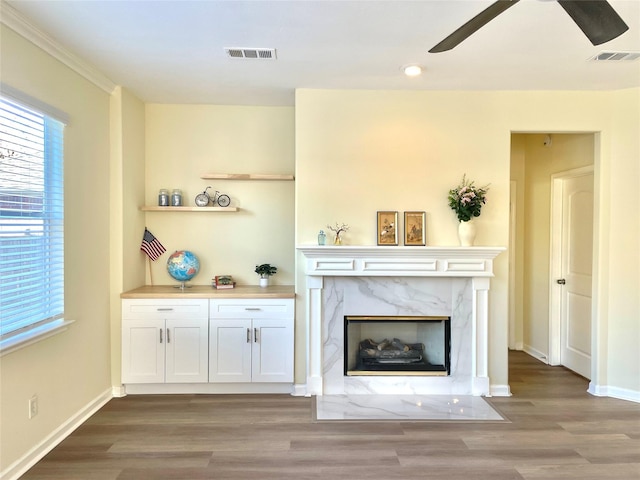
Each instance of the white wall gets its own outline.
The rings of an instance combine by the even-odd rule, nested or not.
[[[6,355],[0,360],[0,407],[2,414],[0,425],[0,471],[4,471],[94,400],[111,392],[110,364],[109,279],[110,238],[109,229],[110,196],[109,183],[109,117],[110,99],[108,94],[69,69],[3,25],[0,29],[0,67],[2,81],[67,113],[70,118],[65,134],[65,315],[76,321],[68,331]],[[35,394],[39,397],[39,414],[28,420],[28,399]]]

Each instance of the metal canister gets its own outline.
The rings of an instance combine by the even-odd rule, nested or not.
[[[182,193],[180,189],[175,189],[172,191],[171,198],[171,206],[182,206]]]
[[[158,199],[158,205],[161,206],[169,206],[169,193],[168,189],[161,189],[159,190]]]

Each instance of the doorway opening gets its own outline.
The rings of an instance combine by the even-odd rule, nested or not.
[[[541,361],[551,365],[563,365],[558,353],[558,345],[571,345],[583,353],[591,352],[595,337],[591,312],[594,300],[574,297],[569,300],[570,306],[584,317],[585,307],[588,311],[587,331],[568,332],[558,329],[561,321],[558,317],[561,312],[552,292],[565,290],[567,283],[556,283],[565,278],[562,269],[558,270],[558,258],[553,253],[555,235],[552,231],[552,212],[551,207],[554,189],[554,179],[564,172],[590,170],[592,175],[597,158],[599,135],[594,133],[511,133],[511,173],[512,189],[510,239],[513,267],[510,272],[509,313],[509,349],[522,350]],[[590,216],[591,222],[582,233],[569,241],[569,247],[575,247],[571,242],[587,235],[592,240],[598,228],[596,219]],[[584,249],[593,254],[593,243],[587,242],[586,247],[581,245],[580,258],[584,260]],[[597,194],[590,199],[592,208],[596,207]],[[593,189],[597,192],[597,182],[593,182]],[[593,264],[593,259],[588,259],[587,264]],[[566,313],[567,302],[565,298],[564,308]],[[587,363],[591,365],[594,360],[588,359]],[[584,376],[591,377],[583,372],[577,372]],[[589,201],[583,195],[582,202]]]

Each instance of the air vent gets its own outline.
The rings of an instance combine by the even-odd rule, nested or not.
[[[267,48],[252,48],[234,47],[232,48],[225,48],[226,53],[229,58],[249,59],[253,59],[276,60],[276,50]]]
[[[589,59],[591,61],[632,61],[636,60],[640,58],[640,52],[602,52]]]

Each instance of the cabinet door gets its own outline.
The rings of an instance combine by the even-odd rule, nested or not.
[[[123,322],[122,333],[122,383],[163,383],[165,379],[165,343],[164,320],[128,320]]]
[[[251,382],[251,349],[253,334],[250,320],[238,319],[211,319],[209,327],[209,382]]]
[[[252,382],[293,382],[293,350],[294,340],[292,320],[267,319],[253,319],[254,335],[252,353]]]
[[[202,383],[207,382],[208,352],[208,319],[196,320],[166,320],[166,370],[165,379],[166,383]]]

